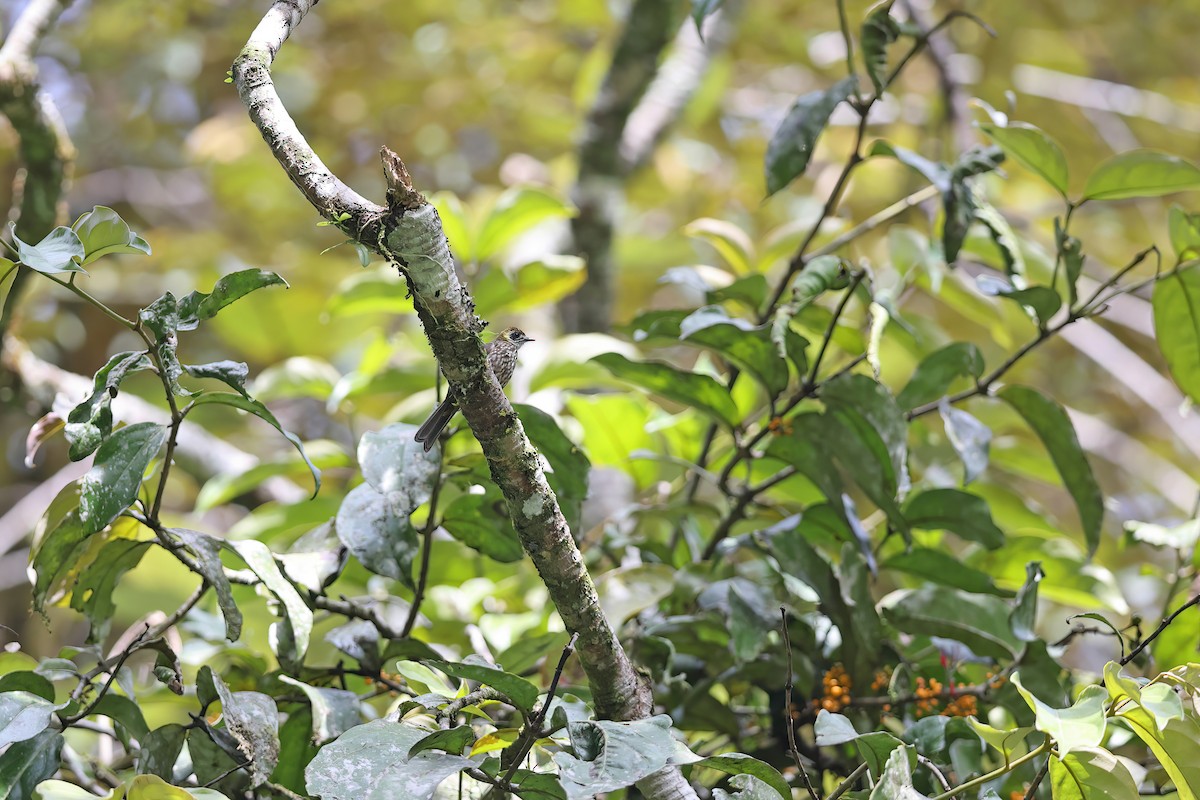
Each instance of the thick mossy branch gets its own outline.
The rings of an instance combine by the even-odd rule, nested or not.
[[[504,495],[515,529],[545,583],[567,629],[579,633],[578,650],[594,694],[596,712],[601,717],[624,720],[646,717],[651,711],[651,695],[626,656],[604,614],[578,548],[520,422],[486,362],[479,334],[481,327],[468,291],[458,280],[437,212],[412,188],[398,156],[384,150],[384,164],[389,186],[389,205],[383,208],[360,197],[328,171],[302,137],[272,86],[266,54],[274,54],[315,1],[278,1],[260,24],[233,68],[233,78],[251,117],[290,178],[322,214],[339,222],[339,227],[357,241],[395,263],[407,279],[418,315],[445,376],[458,396],[465,419],[480,442],[494,480]],[[674,797],[695,797],[677,770]]]

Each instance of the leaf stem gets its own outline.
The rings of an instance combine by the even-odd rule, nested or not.
[[[74,293],[99,310],[115,322],[132,331],[137,331],[138,323],[124,317],[92,295],[72,282],[64,281],[50,274],[41,273],[47,278]]]
[[[946,800],[958,794],[985,784],[1013,770],[1017,767],[1032,760],[1042,754],[1051,751],[1052,741],[1048,735],[1042,745],[1026,754],[990,772],[980,776],[952,789],[935,796],[930,800]]]

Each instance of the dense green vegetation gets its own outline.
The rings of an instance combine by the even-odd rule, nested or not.
[[[20,114],[30,74],[0,66],[0,104],[23,148],[4,275],[5,430],[23,456],[0,535],[30,579],[6,582],[0,663],[0,798],[234,797],[819,798],[1199,796],[1200,790],[1199,428],[1187,405],[1200,399],[1200,170],[1192,161],[1183,35],[1131,51],[1152,27],[1191,24],[1165,3],[1110,24],[1097,9],[965,9],[915,3],[751,4],[633,2],[614,19],[603,3],[529,2],[500,11],[477,3],[330,2],[275,27],[291,36],[275,64],[244,42],[265,8],[123,2],[72,9],[42,43],[41,86],[60,103],[79,158],[76,186],[67,186],[70,143]],[[692,97],[637,158],[618,148],[638,125],[637,103],[699,25],[712,37]],[[486,386],[475,313],[495,332],[513,323],[529,332],[510,407]],[[428,453],[412,435],[446,390],[461,396],[467,419]],[[388,204],[378,207],[330,183],[277,116],[285,108],[335,176]],[[16,497],[28,490],[41,504],[23,525]],[[60,192],[74,213],[55,219]]]

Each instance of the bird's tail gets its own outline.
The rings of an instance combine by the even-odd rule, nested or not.
[[[441,433],[458,410],[457,402],[454,398],[448,397],[437,406],[428,418],[420,427],[415,436],[415,441],[423,443],[425,452],[430,451]]]

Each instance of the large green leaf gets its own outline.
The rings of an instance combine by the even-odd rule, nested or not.
[[[977,542],[990,549],[1000,548],[1005,542],[1004,533],[994,524],[987,502],[975,495],[954,488],[929,489],[915,495],[906,503],[903,514],[913,528],[950,531],[967,540]]]
[[[901,632],[941,637],[960,642],[979,655],[1006,661],[1014,658],[1020,650],[1020,642],[1012,635],[1008,620],[1010,610],[1007,603],[996,597],[968,593],[940,586],[927,586],[920,589],[897,591],[884,600],[884,616]]]
[[[558,197],[537,187],[524,186],[508,189],[501,195],[485,220],[477,241],[473,255],[476,260],[486,260],[498,254],[517,238],[530,230],[535,226],[551,219],[573,216],[574,210],[571,205]]]
[[[220,558],[222,541],[202,533],[186,529],[172,528],[169,532],[177,536],[194,555],[196,563],[202,575],[215,590],[225,623],[226,639],[232,642],[240,637],[243,619],[242,614],[233,597],[232,587]]]
[[[605,353],[591,359],[607,369],[615,376],[664,398],[693,408],[730,427],[737,426],[739,414],[728,390],[710,376],[684,371],[667,364],[651,362],[634,362],[617,353]]]
[[[862,25],[860,39],[863,61],[877,95],[882,94],[887,73],[888,60],[887,55],[887,47],[897,40],[901,33],[900,26],[890,14],[893,2],[879,3],[866,18]]]
[[[501,692],[525,712],[531,712],[540,693],[538,687],[523,678],[486,664],[474,663],[453,663],[442,661],[425,661],[427,665],[448,675],[464,679],[473,680],[494,688]]]
[[[563,433],[554,418],[534,406],[514,404],[530,441],[551,466],[546,476],[557,497],[565,518],[572,530],[578,531],[583,501],[587,497],[590,463],[585,453]]]
[[[15,235],[15,225],[10,223],[13,240],[16,244],[20,262],[31,269],[46,274],[53,274],[67,272],[84,272],[80,264],[85,255],[83,246],[75,232],[64,226],[56,227],[36,245],[27,244]]]
[[[940,549],[914,547],[909,551],[900,553],[887,560],[882,567],[886,569],[894,569],[917,577],[923,580],[975,593],[996,595],[1002,597],[1010,597],[1012,593],[996,586],[991,576],[984,572],[964,564],[960,558],[944,550]]]
[[[86,265],[104,256],[112,254],[131,253],[150,254],[151,248],[143,238],[131,231],[127,223],[112,209],[104,206],[95,206],[92,211],[82,214],[72,227],[84,248],[85,256],[82,263]]]
[[[686,343],[700,345],[716,351],[756,378],[773,398],[788,386],[789,374],[787,365],[772,343],[769,328],[762,326],[754,326],[744,320],[729,316],[720,306],[706,306],[681,320],[679,338]]]
[[[301,441],[297,436],[284,429],[269,409],[263,404],[251,398],[236,394],[220,392],[204,392],[196,396],[192,401],[193,406],[212,404],[228,405],[253,414],[274,427],[298,452],[308,467],[314,483],[313,498],[319,492],[321,484],[321,472],[308,457]]]
[[[1061,757],[1050,755],[1049,776],[1053,799],[1058,800],[1139,800],[1141,796],[1135,780],[1123,762],[1110,752],[1102,748],[1089,748],[1081,747]]]
[[[130,425],[115,432],[101,445],[96,454],[92,469],[81,479],[79,518],[92,534],[102,529],[114,520],[136,500],[144,474],[151,461],[158,453],[167,438],[167,427],[161,424],[145,422]]]
[[[88,398],[71,410],[67,418],[64,433],[70,445],[69,456],[72,461],[78,461],[93,453],[111,433],[113,422],[111,403],[121,382],[130,373],[150,369],[152,365],[146,353],[141,351],[126,351],[114,355],[94,376],[93,392]]]
[[[896,400],[900,407],[907,410],[935,401],[946,395],[956,379],[969,378],[977,379],[982,375],[984,360],[977,346],[968,342],[956,342],[939,349],[922,360],[903,390],[897,395]]]
[[[781,357],[789,355],[788,336],[791,332],[790,325],[792,319],[811,304],[816,298],[825,292],[843,285],[846,278],[845,263],[841,258],[831,255],[824,255],[808,261],[794,279],[788,296],[789,300],[777,309],[771,323],[771,339]]]
[[[258,269],[247,269],[225,275],[217,281],[211,293],[193,291],[179,301],[178,306],[179,321],[178,330],[193,330],[200,321],[212,318],[222,309],[243,297],[259,289],[275,285],[289,286],[282,277],[272,272]]]
[[[1035,714],[1035,725],[1038,730],[1051,736],[1059,753],[1064,754],[1079,748],[1093,748],[1098,746],[1103,739],[1106,728],[1105,704],[1109,694],[1102,686],[1094,685],[1086,686],[1070,707],[1062,709],[1055,708],[1041,701],[1022,685],[1019,673],[1014,673],[1011,678],[1013,684]]]
[[[524,551],[511,522],[505,500],[494,486],[488,485],[483,494],[465,494],[458,497],[445,509],[440,525],[456,539],[497,561],[507,563],[518,561],[524,557]]]
[[[1174,710],[1165,715],[1156,712],[1152,704],[1146,702],[1145,692],[1155,685],[1142,689],[1138,682],[1122,674],[1118,664],[1111,662],[1104,669],[1105,683],[1118,718],[1124,721],[1153,753],[1172,780],[1181,800],[1198,800],[1200,796],[1200,724],[1194,714],[1176,716]]]
[[[410,756],[413,747],[431,732],[408,724],[380,719],[352,728],[321,750],[305,770],[308,791],[327,800],[431,800],[437,787],[443,780],[483,761],[482,755],[471,758],[429,750]]]
[[[627,787],[671,764],[692,763],[701,759],[671,737],[671,717],[658,715],[650,718],[627,722],[595,720],[568,723],[568,732],[574,754],[563,751],[554,754],[554,760],[559,768],[559,776],[569,800],[580,800]]]
[[[71,607],[85,614],[91,624],[90,641],[100,641],[108,631],[115,609],[112,595],[118,581],[139,563],[152,542],[135,540],[121,537],[115,537],[106,543],[97,555],[81,572],[72,586]]]
[[[1152,303],[1156,339],[1172,376],[1179,387],[1196,403],[1200,403],[1200,268],[1192,264],[1159,281],[1154,288]]]
[[[1104,511],[1103,498],[1090,466],[1079,442],[1070,418],[1062,407],[1036,390],[1021,386],[1006,386],[996,395],[1012,406],[1025,420],[1043,442],[1079,511],[1089,555],[1094,553],[1099,544]]]
[[[853,75],[841,80],[828,89],[814,92],[801,96],[790,109],[769,143],[765,161],[767,196],[774,194],[804,172],[811,158],[818,138],[826,126],[835,107],[848,98],[856,88],[857,80]]]
[[[741,753],[724,753],[716,756],[711,756],[697,763],[697,765],[719,770],[728,774],[752,776],[771,788],[784,800],[791,800],[791,791],[785,779],[774,767],[762,761]]]
[[[33,738],[49,727],[55,710],[60,707],[52,702],[30,692],[17,690],[4,693],[0,697],[0,747]]]
[[[1068,168],[1065,155],[1059,143],[1036,126],[1022,122],[1010,122],[1007,126],[985,123],[978,126],[1003,148],[1005,153],[1041,177],[1066,199],[1068,190]]]
[[[54,775],[60,766],[60,756],[64,741],[63,735],[58,731],[47,729],[33,737],[13,744],[0,755],[0,800],[28,800],[35,796],[35,786]]]
[[[282,621],[272,625],[271,647],[285,666],[298,667],[306,653],[313,625],[313,613],[294,586],[282,573],[272,553],[261,541],[246,540],[229,543],[232,547],[258,577],[266,588],[278,599],[282,607]]]
[[[1173,155],[1149,149],[1138,149],[1116,155],[1098,166],[1087,179],[1083,200],[1108,200],[1141,197],[1153,197],[1181,191],[1200,189],[1200,169],[1190,162]]]

